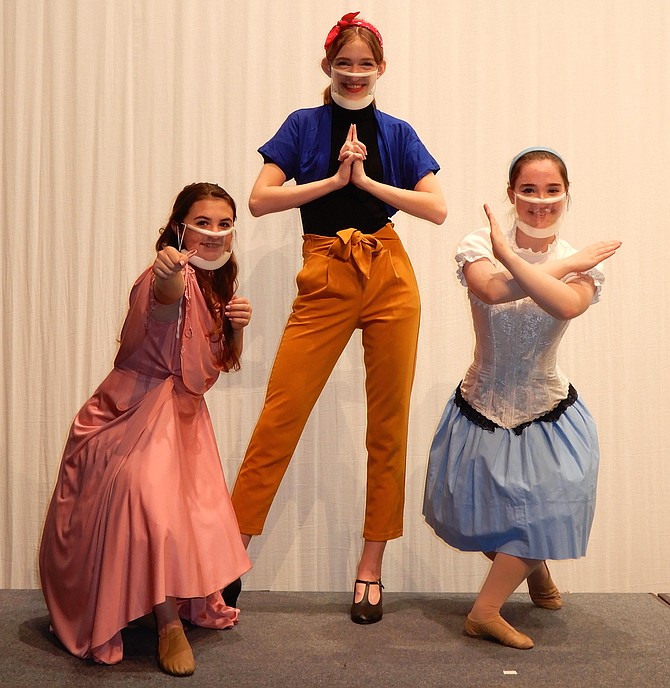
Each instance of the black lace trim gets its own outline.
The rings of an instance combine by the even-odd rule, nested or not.
[[[568,393],[567,397],[559,402],[553,409],[535,419],[523,423],[511,429],[517,435],[521,435],[525,428],[536,422],[553,422],[559,419],[566,409],[575,403],[578,398],[577,390],[569,383]],[[461,384],[459,383],[455,393],[455,404],[466,418],[480,427],[488,431],[493,432],[501,426],[486,417],[470,405],[463,397],[461,393]]]

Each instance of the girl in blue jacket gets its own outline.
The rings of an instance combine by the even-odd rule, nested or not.
[[[272,502],[311,411],[337,361],[355,329],[361,329],[366,373],[367,419],[367,486],[363,549],[357,571],[351,617],[355,623],[374,623],[382,618],[381,579],[382,559],[387,540],[402,536],[406,452],[410,394],[413,380],[420,312],[419,294],[412,266],[390,219],[399,210],[441,225],[446,217],[446,205],[435,175],[440,168],[409,124],[377,110],[374,99],[375,85],[386,69],[381,35],[375,27],[350,12],[335,25],[326,38],[322,69],[332,81],[324,94],[324,105],[291,113],[274,137],[259,149],[264,162],[248,204],[254,217],[299,207],[303,228],[303,267],[297,277],[298,294],[283,335],[270,377],[265,402],[238,476],[232,497],[244,543],[261,532]]]

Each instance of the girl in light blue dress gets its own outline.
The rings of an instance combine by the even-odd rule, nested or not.
[[[508,624],[500,615],[501,606],[525,579],[535,605],[554,610],[562,607],[561,595],[551,579],[545,560],[584,557],[594,512],[599,452],[595,424],[585,405],[556,363],[558,345],[571,319],[584,313],[599,297],[604,278],[599,263],[613,255],[620,245],[620,241],[600,241],[578,252],[558,235],[567,204],[569,184],[565,163],[554,150],[534,147],[517,154],[509,169],[508,196],[516,211],[515,223],[505,236],[488,207],[484,206],[490,226],[467,234],[457,249],[458,278],[468,289],[476,340],[474,360],[443,412],[430,452],[423,509],[424,517],[440,538],[462,551],[481,551],[494,563],[465,622],[465,633],[472,637],[490,637],[507,646],[530,649],[534,641]]]

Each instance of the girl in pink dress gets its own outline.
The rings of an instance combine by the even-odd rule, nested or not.
[[[250,569],[226,486],[210,417],[203,395],[218,379],[219,372],[239,369],[243,329],[250,321],[251,307],[246,299],[235,296],[237,265],[231,253],[232,230],[236,215],[235,201],[219,186],[199,182],[185,187],[176,198],[171,215],[156,244],[157,258],[135,281],[113,369],[75,417],[62,459],[56,487],[47,514],[40,550],[41,583],[55,635],[73,655],[109,664],[118,663],[123,657],[121,630],[132,621],[154,612],[158,634],[158,661],[162,669],[172,675],[190,675],[196,665],[180,619],[202,626],[221,629],[235,625],[239,610],[225,605],[220,590]]]

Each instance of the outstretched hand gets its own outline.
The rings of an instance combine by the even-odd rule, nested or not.
[[[618,249],[623,242],[616,240],[605,240],[596,242],[582,249],[571,256],[570,260],[574,267],[574,272],[584,272],[594,267],[601,262],[612,256]]]
[[[248,299],[243,297],[233,296],[225,308],[225,315],[230,322],[233,330],[241,330],[249,324],[251,317],[252,309]]]
[[[188,261],[189,258],[196,253],[196,251],[180,252],[175,248],[171,246],[167,246],[158,252],[152,268],[154,275],[160,279],[168,279],[181,271]]]

